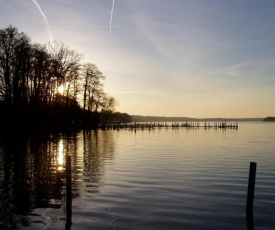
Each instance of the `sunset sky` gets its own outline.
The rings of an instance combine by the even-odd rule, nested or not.
[[[118,111],[134,115],[165,116],[182,116],[202,118],[211,117],[258,117],[275,116],[275,0],[269,0],[113,0],[0,0],[0,30],[11,25],[26,33],[34,43],[46,44],[52,39],[65,43],[70,48],[85,55],[84,61],[96,64],[101,72],[106,76],[105,85],[105,91],[119,101]]]

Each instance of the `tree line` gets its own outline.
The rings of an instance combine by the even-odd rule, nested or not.
[[[73,125],[77,124],[86,127],[97,126],[98,122],[106,123],[111,119],[117,103],[114,97],[108,96],[104,89],[103,80],[106,78],[94,63],[83,63],[83,55],[76,52],[60,42],[54,42],[48,45],[33,44],[28,36],[24,32],[19,32],[17,28],[11,26],[0,30],[0,98],[1,120],[2,125],[44,125]]]

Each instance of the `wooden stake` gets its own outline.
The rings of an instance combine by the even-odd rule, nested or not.
[[[250,162],[249,180],[248,183],[247,200],[246,209],[247,227],[248,230],[254,230],[254,225],[253,208],[254,194],[255,186],[256,172],[256,168],[257,164],[254,162]]]
[[[71,156],[67,156],[66,159],[66,220],[65,229],[68,230],[71,228],[72,222],[72,194],[71,177]]]

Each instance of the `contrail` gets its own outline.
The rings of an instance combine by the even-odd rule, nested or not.
[[[110,17],[110,37],[112,33],[112,21],[114,6],[114,0],[113,0],[111,12]]]
[[[40,6],[36,0],[32,0],[33,2],[36,6],[40,12],[43,17],[43,18],[45,22],[45,26],[49,37],[50,43],[53,49],[54,44],[53,41],[53,36],[50,30],[49,25],[47,19]]]

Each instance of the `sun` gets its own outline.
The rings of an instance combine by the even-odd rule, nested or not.
[[[61,94],[63,94],[64,90],[64,86],[62,85],[61,84],[58,88],[58,92]]]

